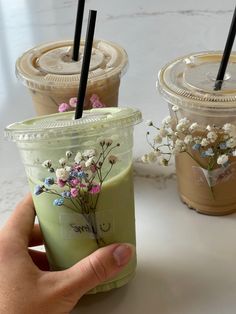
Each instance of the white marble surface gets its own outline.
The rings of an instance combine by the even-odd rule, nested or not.
[[[157,166],[152,168],[136,164],[135,188],[137,237],[138,267],[135,279],[125,287],[109,293],[84,297],[73,313],[101,313],[124,314],[128,313],[193,314],[234,314],[236,306],[236,274],[235,270],[236,260],[236,214],[224,217],[211,217],[200,215],[186,208],[179,200],[176,189],[176,183],[172,173],[173,169],[164,170]],[[235,2],[231,0],[224,1],[214,0],[184,1],[128,0],[87,0],[86,9],[98,9],[96,37],[115,41],[125,47],[129,55],[130,61],[128,72],[123,78],[120,93],[120,104],[138,107],[143,111],[144,119],[152,118],[159,122],[167,112],[167,107],[154,88],[158,69],[168,61],[176,57],[193,51],[218,50],[223,48]],[[40,42],[73,37],[73,27],[75,16],[76,0],[44,0],[38,1],[22,0],[14,1],[0,0],[0,125],[1,132],[6,124],[35,115],[30,98],[25,89],[16,79],[14,73],[14,62],[22,52]],[[24,183],[25,178],[18,153],[13,143],[4,142],[1,133],[0,148],[1,191],[0,198],[0,225],[2,225],[15,205],[28,189]],[[136,128],[135,139],[135,157],[142,155],[148,148],[145,142],[145,132],[146,126],[142,124]],[[155,178],[146,177],[147,172]]]

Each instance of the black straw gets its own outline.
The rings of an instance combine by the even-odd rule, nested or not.
[[[214,90],[220,90],[222,86],[226,70],[231,52],[235,37],[236,31],[236,6],[234,12],[228,36],[225,47],[219,70],[217,76],[215,84]]]
[[[77,104],[75,114],[75,119],[78,119],[82,117],[84,100],[85,98],[87,84],[89,69],[90,62],[92,49],[94,33],[96,21],[96,17],[97,11],[91,10],[90,9],[89,14],[89,15],[87,31],[85,43],[85,47],[81,72],[80,82],[77,100]]]
[[[76,20],[74,36],[74,41],[72,58],[74,61],[78,61],[79,56],[79,52],[81,35],[83,18],[84,10],[85,0],[78,0],[78,4]]]

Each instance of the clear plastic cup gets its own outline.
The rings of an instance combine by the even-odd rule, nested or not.
[[[198,131],[192,135],[207,138],[210,128],[206,126],[211,126],[213,131],[217,130],[217,134],[218,138],[215,143],[208,146],[198,145],[198,152],[193,151],[194,146],[188,145],[187,152],[176,154],[176,168],[178,188],[180,196],[183,202],[200,213],[212,215],[222,215],[231,213],[236,211],[236,196],[234,189],[236,182],[236,168],[235,157],[231,154],[228,161],[223,167],[219,164],[215,165],[212,169],[209,166],[209,158],[213,160],[219,155],[224,154],[223,146],[220,147],[219,139],[221,133],[221,142],[224,135],[224,125],[228,123],[236,127],[236,53],[232,54],[230,59],[222,88],[219,92],[214,90],[215,82],[222,56],[222,52],[212,51],[214,52],[207,52],[193,53],[175,60],[164,66],[159,73],[158,80],[158,87],[161,94],[167,102],[169,106],[170,113],[177,122],[182,118],[187,118],[190,124],[195,123],[199,124]],[[214,156],[209,157],[209,151],[207,157],[203,152],[213,145]],[[178,111],[172,111],[173,106],[179,107]],[[229,147],[228,150],[224,152],[229,155]]]
[[[47,256],[52,270],[60,270],[68,268],[100,247],[116,242],[123,242],[135,244],[135,221],[132,164],[133,126],[141,121],[141,113],[137,110],[129,108],[102,108],[85,111],[82,119],[77,120],[73,118],[74,112],[60,113],[35,118],[10,125],[5,130],[5,134],[10,140],[15,141],[20,151],[35,205],[37,215],[44,238]],[[125,285],[134,275],[136,266],[136,257],[135,255],[122,272],[113,279],[106,282],[91,291],[93,293],[105,291]]]
[[[81,41],[80,53],[78,62],[72,61],[72,49],[73,41],[67,40],[41,44],[25,52],[16,62],[16,74],[19,80],[29,89],[37,115],[44,115],[58,112],[58,106],[62,103],[68,103],[71,98],[77,97],[81,70],[84,47],[84,40]],[[92,106],[90,99],[93,94],[97,95],[101,103],[108,107],[116,107],[118,103],[120,80],[126,69],[128,61],[128,55],[122,47],[115,43],[103,40],[94,40],[89,72],[87,89],[84,106],[84,109],[90,109]]]

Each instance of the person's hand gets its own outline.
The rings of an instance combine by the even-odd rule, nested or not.
[[[38,225],[34,225],[35,213],[33,203],[31,196],[27,196],[17,207],[5,225],[0,231],[0,314],[26,314],[48,313],[52,314],[69,313],[82,295],[102,282],[116,275],[129,261],[133,253],[133,246],[126,244],[114,244],[99,249],[95,252],[65,271],[49,272],[49,267],[45,253],[27,248],[42,244],[42,240],[40,230]]]

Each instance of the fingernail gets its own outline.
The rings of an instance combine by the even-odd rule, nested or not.
[[[117,264],[117,266],[122,266],[128,263],[133,253],[133,246],[128,244],[123,244],[119,245],[114,249],[113,254],[115,260]]]

